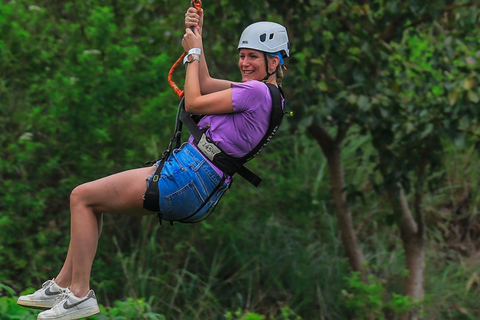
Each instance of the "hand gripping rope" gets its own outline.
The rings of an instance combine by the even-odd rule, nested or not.
[[[172,76],[177,66],[182,62],[184,57],[186,56],[186,52],[183,52],[183,53],[178,59],[172,66],[168,74],[168,81],[170,85],[174,91],[179,97],[179,99],[182,99],[184,95],[184,91],[180,89],[172,79]],[[189,3],[191,3],[191,7],[195,7],[198,10],[202,9],[201,8],[201,0],[193,0]],[[194,31],[194,27],[191,27],[192,31]]]
[[[180,115],[184,106],[184,91],[180,89],[172,79],[172,76],[176,68],[183,60],[187,53],[183,51],[183,53],[172,66],[168,74],[168,81],[170,85],[174,91],[179,97],[180,101],[177,112],[176,121],[174,132],[172,139],[167,149],[164,153],[164,157],[167,157],[173,148],[179,148],[180,144],[182,126],[182,122],[180,120]],[[200,11],[202,3],[201,0],[190,0],[190,6],[193,7]],[[194,31],[194,27],[191,27],[191,30]]]

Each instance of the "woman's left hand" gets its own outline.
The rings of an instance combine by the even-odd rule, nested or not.
[[[182,40],[182,45],[186,53],[187,52],[193,48],[202,48],[202,39],[197,27],[196,26],[193,32],[190,28],[187,28]]]
[[[202,34],[203,20],[203,9],[201,9],[197,10],[196,8],[192,7],[190,7],[185,14],[185,27],[194,27],[198,26],[200,28],[199,30],[200,34]]]

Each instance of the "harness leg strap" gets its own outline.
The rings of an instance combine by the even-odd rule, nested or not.
[[[160,212],[159,197],[160,194],[158,186],[158,181],[160,178],[161,172],[163,168],[165,162],[168,157],[167,156],[162,158],[152,178],[150,185],[148,186],[143,198],[143,208],[150,211],[156,212]]]

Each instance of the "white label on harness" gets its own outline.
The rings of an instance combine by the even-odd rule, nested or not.
[[[207,141],[206,135],[204,133],[197,145],[197,147],[211,162],[215,156],[221,152],[221,150],[211,142]]]

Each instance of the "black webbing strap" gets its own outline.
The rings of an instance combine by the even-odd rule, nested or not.
[[[160,212],[159,197],[160,194],[158,186],[158,181],[160,177],[163,166],[170,153],[171,152],[165,152],[162,158],[155,171],[151,181],[144,195],[143,200],[143,208],[150,211],[156,212]]]
[[[163,153],[157,168],[152,178],[152,180],[145,193],[143,199],[143,207],[147,210],[156,212],[160,212],[159,201],[159,195],[158,182],[165,162],[168,158],[172,150],[180,147],[181,139],[182,123],[179,118],[180,110],[184,109],[184,98],[182,98],[179,104],[176,119],[175,127],[173,135],[171,140],[166,151]],[[146,163],[147,165],[155,163],[157,161],[151,161]]]
[[[272,110],[268,129],[265,135],[262,139],[253,150],[242,158],[247,162],[254,158],[268,143],[273,137],[273,136],[277,131],[283,119],[284,114],[283,107],[281,100],[282,96],[285,96],[281,87],[278,87],[272,84],[266,83],[267,87],[268,87],[272,97]]]

